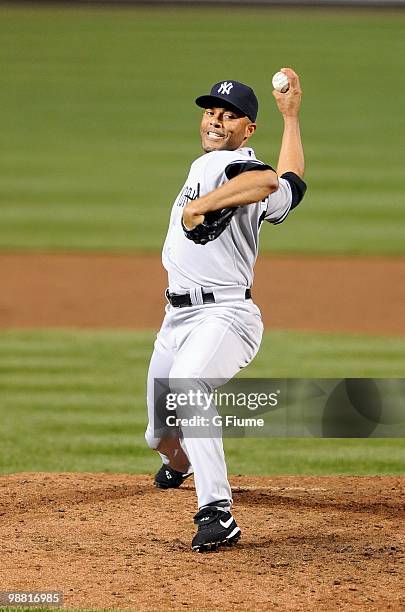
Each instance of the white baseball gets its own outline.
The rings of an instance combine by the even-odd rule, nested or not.
[[[280,71],[275,74],[274,75],[272,79],[272,84],[274,89],[279,92],[284,93],[289,90],[289,83],[287,75]]]

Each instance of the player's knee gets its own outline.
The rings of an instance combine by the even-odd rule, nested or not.
[[[197,365],[192,363],[193,359],[189,359],[189,363],[179,363],[173,365],[169,373],[168,381],[171,392],[177,392],[186,391],[191,388],[201,388],[206,386],[203,373]]]
[[[169,384],[171,391],[175,387],[181,387],[187,384],[183,381],[192,381],[199,378],[199,373],[196,369],[192,367],[192,364],[188,364],[188,367],[184,367],[183,364],[175,364],[171,369],[169,375]]]

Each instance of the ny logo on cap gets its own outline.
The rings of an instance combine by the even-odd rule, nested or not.
[[[228,95],[230,94],[230,90],[233,88],[233,84],[234,83],[225,81],[220,86],[218,90],[218,93],[220,93]]]

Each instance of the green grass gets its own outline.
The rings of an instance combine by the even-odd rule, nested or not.
[[[1,220],[0,249],[160,250],[172,202],[183,182],[190,162],[200,154],[198,132],[199,112],[192,100],[221,78],[235,78],[253,84],[261,102],[259,129],[252,142],[259,157],[276,164],[281,124],[270,90],[271,74],[281,66],[293,65],[301,75],[305,94],[302,114],[309,190],[304,203],[283,226],[264,228],[261,237],[263,250],[291,252],[404,254],[403,226],[405,221],[404,188],[404,120],[403,111],[405,58],[402,47],[405,31],[405,13],[354,11],[215,9],[215,19],[211,9],[187,9],[42,8],[0,7],[0,28],[2,68],[0,78],[1,130],[2,136],[0,190]]]
[[[0,335],[0,421],[1,425],[0,472],[5,473],[25,471],[87,471],[144,473],[153,472],[159,464],[158,457],[146,447],[143,435],[146,423],[145,378],[153,340],[152,332],[82,331],[2,331]],[[243,374],[250,377],[328,377],[359,376],[402,377],[405,358],[405,339],[340,336],[278,331],[266,335],[259,355]],[[399,474],[404,472],[405,446],[403,439],[328,440],[267,438],[263,439],[226,439],[229,473],[262,474],[290,473],[295,474]]]

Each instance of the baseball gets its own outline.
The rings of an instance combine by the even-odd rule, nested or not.
[[[288,77],[282,72],[280,71],[275,74],[274,75],[272,79],[272,84],[274,89],[279,92],[284,93],[289,90],[289,84]]]

